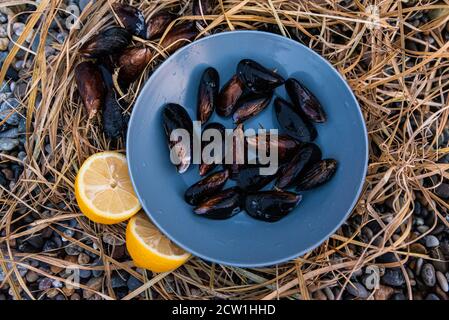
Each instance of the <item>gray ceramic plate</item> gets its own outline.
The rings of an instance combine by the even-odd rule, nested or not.
[[[290,39],[269,33],[253,31],[237,31],[208,36],[181,49],[159,66],[145,85],[135,105],[129,125],[127,140],[127,154],[132,182],[144,209],[153,222],[171,239],[181,247],[197,256],[213,262],[246,267],[268,266],[295,258],[316,247],[334,233],[350,213],[357,201],[363,185],[368,161],[367,133],[359,106],[348,85],[330,64],[310,49]],[[323,156],[338,159],[339,167],[335,177],[326,185],[305,193],[299,206],[285,218],[274,224],[255,220],[243,212],[227,220],[210,220],[193,215],[191,207],[184,202],[183,193],[192,184],[200,179],[197,165],[193,165],[185,174],[179,175],[171,163],[161,123],[161,107],[168,102],[179,103],[187,109],[191,117],[195,120],[197,88],[201,74],[207,66],[212,66],[219,71],[222,85],[232,76],[239,61],[244,58],[254,59],[266,67],[276,69],[283,77],[294,77],[302,81],[320,100],[328,116],[328,121],[324,124],[317,125],[318,137],[316,141],[323,151]],[[259,128],[260,123],[266,128],[278,128],[272,105],[256,117],[245,123],[245,128]],[[233,127],[230,120],[224,121],[215,114],[211,121],[220,121],[229,128]],[[276,90],[277,95],[287,98],[284,88]]]

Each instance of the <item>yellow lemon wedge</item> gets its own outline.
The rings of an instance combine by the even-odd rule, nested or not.
[[[150,270],[154,272],[165,272],[173,270],[184,264],[189,259],[190,254],[181,249],[165,236],[153,225],[145,214],[142,212],[131,218],[127,226],[126,235],[126,243],[127,249],[136,266]]]
[[[116,152],[103,152],[92,155],[85,160],[78,173],[75,182],[75,196],[81,212],[94,222],[105,224],[114,224],[127,220],[138,212],[141,208],[139,201],[134,192],[128,171],[126,158],[123,154]]]

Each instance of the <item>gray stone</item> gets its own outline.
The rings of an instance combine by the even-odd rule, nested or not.
[[[6,14],[0,12],[0,23],[2,23],[2,24],[7,22],[8,20],[8,18]]]
[[[432,293],[431,293],[427,295],[425,299],[426,300],[440,300],[440,299],[436,294]]]
[[[365,299],[369,297],[369,293],[363,285],[359,283],[349,283],[346,288],[347,292],[354,296],[358,298]]]
[[[422,234],[423,234],[429,231],[430,228],[426,225],[420,225],[422,226],[418,226],[416,229]]]
[[[111,279],[111,284],[112,288],[118,288],[127,286],[127,282],[119,275],[113,275]]]
[[[18,128],[11,128],[11,129],[1,132],[0,133],[0,138],[9,138],[14,139],[18,137]]]
[[[425,237],[425,243],[426,247],[431,248],[438,247],[440,243],[438,239],[438,238],[433,235],[429,235]]]
[[[449,286],[448,281],[443,273],[439,271],[436,272],[436,277],[439,285],[441,289],[445,292],[448,292],[449,290]]]
[[[130,276],[130,277],[127,282],[128,289],[131,291],[133,291],[140,287],[143,283],[139,280],[133,276]]]
[[[0,120],[4,120],[7,117],[6,123],[14,126],[18,125],[19,121],[19,116],[15,109],[20,105],[18,104],[20,104],[18,100],[14,98],[10,98],[3,102],[0,106]]]
[[[10,151],[17,147],[19,144],[19,143],[18,139],[4,138],[0,138],[0,151]]]
[[[422,268],[421,273],[421,277],[425,285],[431,287],[435,286],[436,282],[436,280],[435,269],[433,265],[429,263],[425,263]]]
[[[23,32],[25,28],[25,24],[20,22],[15,22],[12,27],[12,29],[15,34],[15,35],[20,36]]]
[[[387,269],[385,272],[384,276],[381,278],[383,283],[390,286],[397,286],[395,287],[402,286],[405,282],[405,280],[401,270],[397,269]]]

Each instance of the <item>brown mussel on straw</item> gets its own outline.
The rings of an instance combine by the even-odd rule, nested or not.
[[[333,159],[324,159],[312,165],[304,172],[300,176],[297,181],[297,191],[303,191],[312,189],[322,185],[330,180],[334,175],[337,169],[337,161]]]
[[[245,59],[240,61],[237,67],[237,74],[246,87],[252,92],[261,94],[268,93],[272,91],[277,87],[282,85],[285,81],[282,76],[281,76],[275,72],[268,69],[263,66],[255,61],[250,59]]]
[[[235,108],[238,101],[244,93],[244,86],[242,82],[238,76],[234,75],[223,87],[220,91],[218,97],[217,101],[216,110],[217,114],[223,117],[227,117],[231,115]]]
[[[218,192],[213,196],[208,198],[203,202],[198,205],[194,210],[195,214],[208,218],[213,219],[226,219],[231,217],[235,215],[241,211],[242,207],[241,202],[242,202],[240,190],[235,187]]]
[[[124,26],[126,30],[135,35],[142,38],[146,38],[146,29],[145,18],[142,12],[138,8],[128,5],[124,4],[117,2],[112,5],[113,10],[120,21]]]
[[[302,171],[307,167],[307,164],[312,163],[318,162],[321,158],[322,154],[320,149],[316,144],[311,143],[303,146],[300,149],[294,156],[291,161],[286,164],[280,168],[279,177],[276,182],[275,186],[280,189],[288,188],[293,187]]]
[[[279,220],[286,216],[298,205],[302,198],[302,196],[291,192],[279,191],[258,191],[260,192],[250,193],[246,195],[244,207],[247,213],[252,217],[256,219],[268,222],[274,222]]]
[[[179,163],[176,166],[178,173],[184,173],[190,167],[192,156],[192,146],[193,126],[191,118],[185,109],[178,104],[170,103],[165,105],[162,111],[162,122],[170,152],[171,152],[174,147],[174,153]],[[170,139],[172,132],[177,129],[184,129],[189,136],[189,141],[183,141],[181,137],[178,137],[178,140],[174,141]]]
[[[126,29],[119,27],[112,27],[99,33],[94,36],[83,45],[80,49],[80,53],[84,56],[90,58],[98,58],[110,55],[111,54],[117,53],[123,50],[128,46],[131,41],[131,35]]]
[[[78,64],[75,69],[75,78],[77,86],[78,91],[83,101],[83,103],[87,111],[89,118],[93,118],[102,108],[104,102],[105,90],[105,86],[103,80],[101,71],[99,67],[94,63],[90,61],[85,61]]]
[[[245,98],[238,102],[236,110],[233,115],[233,119],[234,123],[238,124],[247,120],[255,116],[266,108],[269,104],[272,98],[272,94],[265,95]]]
[[[274,103],[276,116],[279,124],[284,129],[287,134],[298,140],[302,142],[312,142],[317,136],[317,132],[312,123],[308,119],[304,117],[298,109],[285,100],[280,97],[276,98]]]
[[[225,127],[221,124],[216,122],[213,122],[209,123],[204,127],[202,135],[202,140],[203,138],[204,132],[209,129],[216,129],[222,138],[222,148],[221,153],[222,157],[221,161],[225,156],[225,139],[224,141],[225,133]],[[203,176],[212,171],[218,164],[219,163],[215,161],[211,163],[206,163],[202,161],[203,156],[202,158],[201,156],[201,163],[199,166],[199,172],[200,176]],[[216,138],[210,138],[211,141],[202,141],[201,154],[202,156],[204,148],[212,141]],[[209,156],[214,157],[214,153]]]
[[[153,40],[163,35],[163,34],[172,21],[176,20],[176,15],[173,14],[167,11],[161,11],[152,16],[149,20],[147,24],[147,28],[146,37],[149,40]]]
[[[306,117],[313,122],[322,123],[326,121],[326,115],[320,103],[316,97],[304,86],[297,80],[289,77],[285,83],[285,87],[288,94],[294,105],[301,110]]]
[[[198,91],[197,114],[197,119],[203,124],[207,122],[211,116],[214,111],[217,100],[219,89],[219,75],[216,69],[209,67],[203,73],[201,78],[199,87]]]
[[[126,86],[137,80],[144,70],[152,58],[152,54],[149,48],[145,47],[131,47],[126,49],[119,55],[117,65],[119,69],[118,80],[121,85]]]
[[[212,174],[194,184],[185,191],[184,197],[186,202],[192,205],[197,205],[208,197],[213,196],[217,192],[221,190],[227,181],[229,177],[229,173],[226,169]]]
[[[185,22],[172,28],[163,38],[160,43],[161,47],[165,49],[168,53],[172,53],[183,46],[189,43],[195,39],[199,32],[195,26],[193,22]]]

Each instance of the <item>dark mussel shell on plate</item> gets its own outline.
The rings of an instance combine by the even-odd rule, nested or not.
[[[243,124],[239,124],[233,131],[232,136],[232,145],[230,146],[226,145],[225,156],[225,165],[230,171],[230,175],[231,179],[235,179],[236,176],[239,172],[240,168],[244,166],[248,161],[248,146],[244,132],[244,128]]]
[[[217,114],[223,117],[227,117],[231,115],[235,108],[238,101],[244,94],[244,86],[240,79],[237,75],[234,75],[223,87],[220,91],[218,97],[217,101],[216,110]]]
[[[118,18],[125,28],[131,33],[139,37],[144,38],[146,37],[146,29],[145,18],[141,10],[135,7],[117,2],[111,5],[113,9]]]
[[[211,163],[207,163],[203,162],[203,151],[206,146],[210,144],[209,143],[213,142],[215,138],[210,138],[210,141],[204,141],[202,140],[201,145],[202,145],[201,150],[201,163],[199,167],[199,172],[200,176],[203,176],[210,172],[217,166],[219,162],[215,161]],[[202,135],[202,139],[204,134],[208,129],[213,129],[217,130],[221,137],[222,141],[222,147],[221,154],[222,156],[220,160],[222,161],[225,155],[225,139],[224,141],[225,133],[225,128],[222,124],[214,122],[210,122],[212,123],[209,123],[204,127]],[[211,154],[212,157],[215,154]]]
[[[171,153],[173,152],[174,160],[179,163],[176,165],[178,173],[183,173],[187,170],[191,163],[192,155],[192,147],[193,123],[188,113],[181,105],[170,103],[165,105],[162,112],[162,121],[168,145]],[[183,140],[180,136],[175,142],[170,139],[172,132],[177,129],[184,129],[189,136],[189,141]]]
[[[85,61],[78,64],[75,69],[75,78],[78,90],[88,114],[88,118],[93,118],[102,107],[103,105],[105,93],[105,86],[103,80],[101,71],[99,67],[94,63],[90,61]]]
[[[197,205],[208,197],[213,196],[217,192],[221,190],[227,181],[229,177],[229,173],[226,169],[212,174],[194,184],[185,191],[184,197],[186,202],[192,205]]]
[[[152,16],[149,20],[147,24],[147,28],[146,37],[149,40],[153,40],[163,35],[163,34],[171,22],[175,20],[177,16],[167,11],[161,11]]]
[[[117,53],[123,50],[128,46],[131,41],[131,35],[126,29],[119,27],[112,27],[95,35],[80,48],[80,53],[84,56],[90,58],[98,58],[110,55],[111,54]]]
[[[242,209],[242,202],[240,190],[235,187],[234,188],[230,188],[217,193],[213,196],[209,197],[195,208],[194,211],[197,215],[212,219],[226,219],[231,217],[239,213]]]
[[[265,136],[265,142],[259,140],[264,138],[259,135],[250,136],[246,138],[246,142],[253,148],[257,149],[257,153],[259,154],[262,152],[266,154],[270,154],[272,148],[277,148],[278,156],[278,163],[281,164],[286,162],[290,160],[296,153],[300,149],[301,143],[288,135],[280,134],[273,136],[268,133]]]
[[[330,180],[334,175],[337,169],[337,161],[333,159],[324,159],[312,165],[306,170],[302,173],[298,179],[296,184],[297,186],[296,191],[302,191],[309,190],[322,185]]]
[[[245,200],[245,210],[250,216],[256,219],[268,222],[274,222],[279,220],[284,217],[294,209],[298,205],[302,198],[302,196],[291,192],[279,191],[261,191],[247,194]]]
[[[297,80],[289,77],[285,83],[285,87],[288,94],[294,105],[299,108],[308,119],[314,122],[321,123],[326,122],[326,115],[320,103],[316,97],[305,87]]]
[[[246,87],[252,92],[261,94],[264,93],[268,93],[272,91],[277,87],[282,85],[285,81],[284,78],[277,73],[273,71],[266,68],[260,64],[253,60],[249,59],[245,59],[240,61],[237,67],[237,74]]]
[[[161,47],[165,49],[169,53],[173,53],[173,52],[194,40],[199,33],[197,29],[194,24],[195,23],[189,22],[185,22],[172,28],[163,38],[160,43]]]
[[[287,134],[298,140],[302,142],[312,142],[317,136],[317,132],[312,123],[306,118],[301,114],[300,110],[295,110],[295,106],[291,105],[290,103],[280,97],[276,98],[274,103],[276,116],[279,123],[281,127],[285,130]]]
[[[203,73],[201,78],[199,87],[198,92],[197,119],[203,124],[209,120],[215,109],[215,104],[216,106],[219,90],[219,75],[216,69],[209,67]]]
[[[145,47],[132,47],[124,50],[119,56],[117,65],[119,69],[118,80],[121,85],[126,86],[135,81],[136,81],[150,61],[152,57],[152,54],[149,48]]]
[[[277,173],[270,175],[262,175],[261,170],[262,166],[257,164],[249,164],[238,167],[238,172],[234,172],[232,179],[236,181],[238,187],[239,187],[243,190],[253,192],[251,191],[256,191],[261,189],[267,185],[275,179]]]
[[[238,124],[243,122],[255,116],[266,108],[269,104],[272,98],[272,94],[266,94],[268,95],[250,96],[238,102],[237,107],[233,115],[233,119],[234,123]]]
[[[294,186],[296,181],[301,173],[306,168],[308,163],[315,163],[322,159],[321,158],[322,154],[320,148],[316,145],[312,143],[302,146],[300,149],[295,155],[290,162],[281,167],[279,174],[279,177],[276,182],[275,186],[280,189],[288,188]]]

